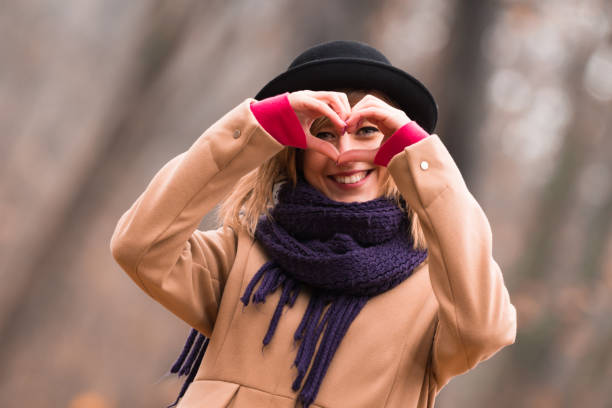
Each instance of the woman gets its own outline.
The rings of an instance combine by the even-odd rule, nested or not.
[[[455,163],[437,135],[433,134],[438,110],[427,88],[408,74],[392,66],[380,52],[362,43],[339,41],[317,45],[296,58],[287,71],[270,81],[254,99],[247,99],[204,132],[188,151],[174,158],[157,173],[147,188],[120,220],[110,242],[114,258],[142,289],[202,334],[194,346],[195,331],[183,351],[194,350],[187,364],[184,354],[172,371],[193,372],[194,378],[178,407],[367,407],[432,407],[437,393],[452,377],[468,370],[515,340],[516,316],[499,267],[493,258],[491,230],[485,214],[468,190]],[[221,201],[221,229],[203,232],[196,229],[202,217]]]

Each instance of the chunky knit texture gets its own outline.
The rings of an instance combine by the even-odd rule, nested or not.
[[[271,212],[272,219],[261,217],[254,235],[272,260],[263,265],[249,283],[241,299],[244,304],[265,302],[267,295],[281,288],[281,295],[263,340],[264,347],[271,341],[285,305],[292,307],[301,290],[306,288],[311,294],[307,309],[294,334],[294,341],[301,341],[294,363],[297,369],[297,375],[292,386],[295,391],[301,388],[298,398],[306,408],[313,402],[334,355],[350,325],[370,298],[391,289],[409,277],[414,269],[427,257],[427,251],[414,250],[405,215],[393,202],[385,198],[359,203],[344,203],[332,201],[301,179],[295,187],[286,182],[280,189],[277,204]],[[322,335],[321,343],[316,351],[316,345]],[[304,377],[312,363],[308,377]]]

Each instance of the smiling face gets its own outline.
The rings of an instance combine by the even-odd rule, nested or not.
[[[345,202],[364,202],[380,197],[382,193],[382,187],[386,177],[386,169],[369,163],[359,162],[349,162],[338,166],[329,158],[313,150],[306,150],[303,154],[303,174],[308,183],[334,201]],[[354,133],[345,133],[341,136],[327,120],[322,120],[319,124],[315,123],[310,131],[317,137],[332,143],[341,152],[356,149],[373,149],[380,145],[384,137],[374,124],[365,120]]]

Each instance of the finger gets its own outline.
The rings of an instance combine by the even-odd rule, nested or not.
[[[360,123],[361,122],[366,119],[369,120],[375,124],[381,124],[385,122],[389,115],[388,111],[382,108],[376,107],[366,107],[368,108],[363,108],[353,111],[350,117],[347,121],[347,131],[351,133],[356,131]]]
[[[347,108],[345,103],[341,98],[341,93],[334,92],[334,100],[335,102],[338,107],[338,112],[341,118],[344,122],[350,115],[350,105],[348,109]]]
[[[337,112],[334,111],[330,106],[325,103],[315,99],[313,99],[306,102],[308,107],[316,114],[325,116],[330,119],[336,128],[343,134],[345,129],[346,125],[345,121],[341,119]]]
[[[350,116],[351,110],[350,103],[348,102],[348,98],[346,94],[342,92],[333,92],[334,99],[341,110],[340,114],[341,118],[345,121]]]
[[[350,162],[366,162],[374,165],[374,160],[376,155],[378,151],[378,148],[375,149],[363,149],[349,150],[342,153],[338,156],[337,165],[339,165]]]
[[[320,139],[308,133],[307,138],[307,144],[308,148],[316,151],[328,157],[335,162],[338,160],[339,153],[336,147],[330,143],[326,141]]]
[[[347,109],[347,107],[341,99],[339,92],[324,91],[320,91],[315,93],[316,95],[316,99],[320,100],[325,103],[326,103],[339,115],[342,120],[346,120],[346,119],[350,114],[350,104]]]
[[[395,108],[388,104],[384,101],[372,95],[369,94],[364,97],[357,103],[353,107],[351,111],[351,117],[357,112],[369,108],[373,108],[378,109],[383,112],[388,116],[394,116],[400,114],[406,114],[401,111]],[[348,121],[350,118],[345,120]]]
[[[346,93],[342,92],[337,92],[337,94],[342,103],[345,108],[346,113],[347,111],[347,116],[343,118],[346,121],[349,116],[350,116],[352,109]]]

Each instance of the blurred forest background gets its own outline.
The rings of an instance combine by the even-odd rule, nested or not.
[[[294,56],[307,47],[331,39],[363,40],[382,50],[394,64],[414,74],[431,89],[439,104],[440,119],[437,131],[459,165],[469,187],[489,217],[494,237],[493,249],[519,314],[518,341],[468,374],[455,378],[438,396],[437,407],[612,407],[612,3],[608,0],[475,1],[441,0],[324,1],[254,0],[149,0],[11,0],[0,3],[0,328],[0,400],[3,407],[64,407],[77,408],[162,407],[173,401],[183,381],[164,376],[180,350],[189,328],[138,289],[111,258],[108,241],[118,220],[165,162],[188,148],[210,124],[285,69]],[[202,228],[215,226],[214,216],[203,219]]]

